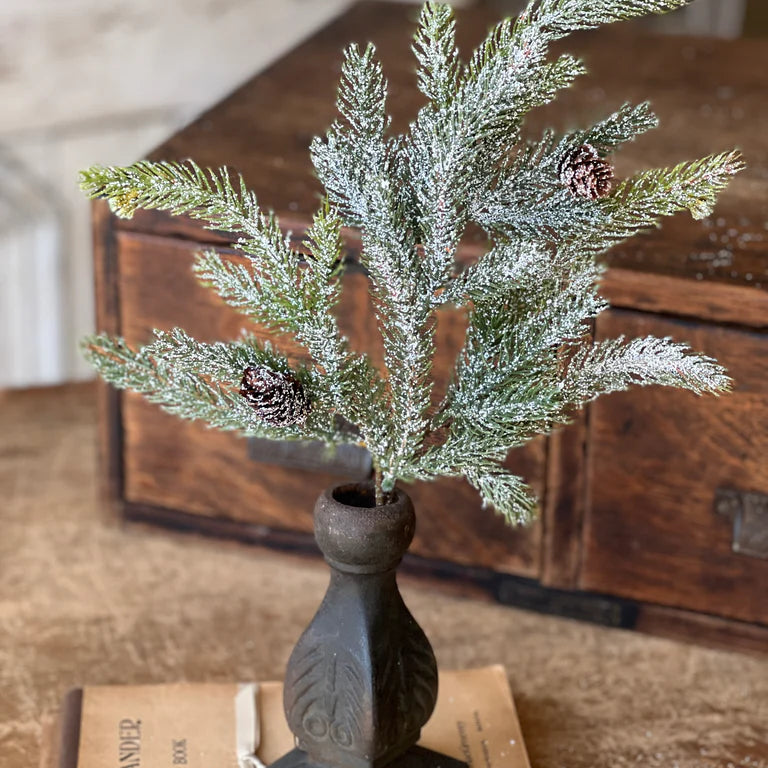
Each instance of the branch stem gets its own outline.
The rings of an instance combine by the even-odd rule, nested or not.
[[[378,465],[374,465],[374,481],[375,501],[376,507],[384,505],[384,495],[382,485],[382,473],[381,469]]]

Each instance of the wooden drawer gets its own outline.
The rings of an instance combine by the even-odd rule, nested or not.
[[[588,426],[587,497],[581,587],[643,601],[721,615],[752,622],[768,623],[768,558],[768,519],[768,334],[662,318],[635,312],[611,310],[598,319],[597,337],[658,335],[684,341],[725,363],[735,381],[734,392],[717,400],[656,388],[604,397],[592,406]]]
[[[124,498],[128,504],[156,507],[269,528],[311,533],[313,503],[322,488],[346,478],[342,475],[319,471],[298,470],[251,458],[248,440],[169,416],[134,394],[122,395]],[[179,325],[198,338],[209,341],[236,337],[242,328],[259,331],[215,295],[198,284],[191,270],[194,253],[202,247],[193,242],[129,233],[116,234],[121,333],[131,343],[146,343],[153,328],[166,329]],[[444,479],[433,484],[417,483],[408,488],[418,511],[417,535],[410,552],[425,558],[536,578],[540,575],[541,523],[526,529],[510,529],[501,517],[481,508],[478,494],[463,480]],[[380,360],[379,337],[369,302],[367,279],[361,272],[350,271],[345,278],[345,297],[339,311],[340,324],[356,348],[369,351]],[[444,386],[464,335],[463,314],[445,311],[438,322],[435,374],[438,393]],[[524,477],[543,495],[545,443],[541,438],[513,455],[508,465]]]

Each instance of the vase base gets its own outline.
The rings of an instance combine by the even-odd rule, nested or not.
[[[414,746],[406,752],[393,760],[380,766],[376,765],[375,768],[468,768],[468,764],[462,761],[422,747]],[[314,762],[306,752],[296,748],[271,764],[268,768],[338,768],[340,766]]]

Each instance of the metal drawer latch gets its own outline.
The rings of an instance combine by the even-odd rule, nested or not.
[[[768,559],[768,494],[753,492],[746,492],[730,489],[720,488],[716,490],[714,506],[716,513],[732,520],[733,529],[732,548],[734,552],[749,556]]]

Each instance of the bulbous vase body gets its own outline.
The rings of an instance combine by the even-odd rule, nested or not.
[[[331,768],[366,768],[440,766],[451,768],[465,764],[414,746],[436,703],[438,679],[434,654],[427,638],[403,602],[396,583],[396,569],[411,542],[415,531],[415,513],[410,499],[401,489],[394,490],[390,503],[375,507],[370,484],[350,484],[327,489],[316,502],[314,520],[316,540],[332,570],[329,587],[321,606],[290,656],[285,679],[284,707],[289,726],[296,738],[297,749],[273,764],[273,768],[316,766]]]

